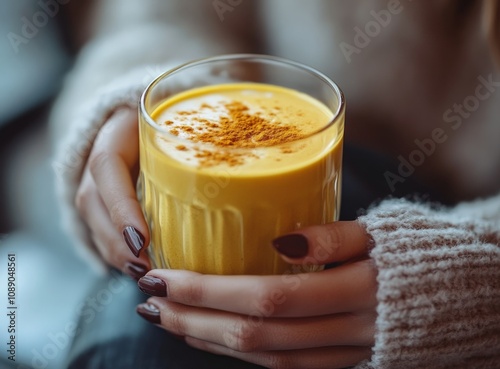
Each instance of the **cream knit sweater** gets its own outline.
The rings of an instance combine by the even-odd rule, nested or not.
[[[388,200],[371,209],[360,220],[373,238],[375,246],[370,254],[378,270],[378,312],[376,340],[370,368],[500,368],[500,196],[490,199],[461,205],[453,209],[433,209],[427,205],[411,203],[404,200]]]
[[[375,344],[372,359],[356,368],[396,369],[417,368],[500,368],[500,195],[450,208],[444,208],[395,199],[385,201],[371,208],[360,219],[374,240],[374,246],[370,254],[378,270],[378,300]],[[241,45],[230,36],[237,33],[241,38],[249,21],[240,14],[251,9],[248,1],[224,15],[228,18],[221,21],[214,11],[211,1],[164,1],[146,0],[140,3],[132,1],[103,0],[100,13],[105,21],[97,21],[97,36],[81,53],[52,114],[56,151],[53,166],[56,172],[66,228],[74,237],[79,250],[101,273],[107,269],[91,244],[86,225],[81,222],[73,204],[77,187],[95,137],[113,111],[124,104],[136,108],[139,96],[150,80],[169,67],[182,61],[213,54],[242,51]],[[368,1],[354,12],[352,2],[337,1],[349,8],[335,9],[334,4],[321,1],[311,2],[306,7],[295,1],[268,0],[260,17],[276,21],[264,23],[264,29],[273,32],[268,39],[278,54],[294,58],[293,53],[283,52],[288,41],[277,28],[287,28],[285,17],[300,19],[300,14],[330,15],[343,25],[341,31],[333,32],[328,24],[319,22],[313,30],[309,19],[302,20],[309,25],[293,36],[304,38],[307,45],[322,34],[331,32],[337,43],[346,37],[345,14],[353,11],[361,25],[370,19],[370,8],[383,9],[382,2]],[[498,141],[500,134],[499,126],[487,119],[485,124],[478,123],[474,131],[463,128],[434,159],[446,168],[446,158],[456,160],[465,157],[463,152],[456,149],[463,136],[487,149],[471,154],[471,163],[484,162],[475,172],[477,183],[462,181],[462,174],[452,171],[466,194],[473,193],[479,186],[498,189],[500,155]],[[391,83],[387,66],[370,59],[374,50],[367,49],[360,57],[361,69],[365,68],[370,76],[377,75],[378,81]],[[324,54],[325,46],[310,51],[310,64],[341,77],[338,55],[331,59],[333,67],[321,64],[330,56]],[[454,98],[466,98],[468,82],[474,87],[476,77],[489,68],[474,62],[473,79],[460,78]],[[383,94],[372,94],[378,107],[405,111],[405,103],[395,104],[396,94],[385,105]],[[359,90],[351,86],[348,91],[354,106],[368,109],[370,105]],[[478,116],[488,116],[489,108],[498,99],[494,95]],[[441,107],[429,105],[429,110],[444,111],[450,100],[446,98]],[[384,45],[391,37],[382,35],[373,42]],[[418,138],[418,129],[411,126],[404,127]],[[352,80],[355,87],[363,82],[364,71],[359,73],[361,82]],[[404,14],[393,22],[399,24],[407,21]],[[419,116],[428,126],[434,124],[425,116]],[[479,131],[483,140],[469,139]],[[414,23],[416,14],[406,14]],[[391,57],[387,57],[384,64],[390,64]]]

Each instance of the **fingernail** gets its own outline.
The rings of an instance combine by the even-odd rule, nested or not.
[[[139,288],[145,293],[149,295],[160,297],[166,297],[167,295],[166,283],[161,279],[156,277],[150,276],[145,276],[139,279],[138,284]]]
[[[128,262],[125,265],[125,272],[130,276],[136,280],[138,280],[145,275],[148,271],[147,267],[144,266],[144,265]]]
[[[149,303],[144,303],[137,306],[136,311],[143,318],[151,323],[156,324],[161,324],[161,318],[159,309],[154,305]]]
[[[144,245],[144,241],[145,239],[143,235],[136,229],[134,227],[128,226],[123,231],[123,236],[128,246],[133,254],[137,257],[138,257],[140,252],[142,249]]]
[[[273,239],[272,243],[275,249],[280,253],[287,257],[292,258],[301,258],[307,255],[308,251],[308,241],[306,237],[300,234],[292,234],[283,236]]]

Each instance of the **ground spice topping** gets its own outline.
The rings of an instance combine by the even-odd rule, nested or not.
[[[226,110],[227,114],[215,120],[199,117],[196,110],[182,111],[175,112],[179,117],[179,124],[173,127],[171,120],[163,122],[170,128],[170,134],[178,136],[182,133],[191,142],[198,142],[215,146],[213,150],[205,148],[196,150],[195,157],[199,159],[200,165],[205,166],[212,166],[224,163],[233,166],[243,164],[245,157],[255,155],[232,149],[239,148],[245,149],[281,145],[303,138],[305,134],[295,125],[289,123],[283,124],[276,119],[281,109],[278,105],[268,115],[272,117],[272,121],[265,118],[261,112],[252,113],[247,105],[239,101],[221,102],[221,104]],[[199,108],[216,111],[216,108],[204,102]],[[190,150],[184,145],[179,145],[175,148],[181,151]],[[290,153],[294,151],[287,147],[282,149],[282,153]],[[196,129],[189,122],[197,122]]]

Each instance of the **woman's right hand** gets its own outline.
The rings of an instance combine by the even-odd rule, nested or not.
[[[139,149],[137,115],[136,110],[125,107],[116,111],[108,120],[98,134],[93,146],[78,189],[75,202],[80,215],[86,223],[90,230],[92,239],[98,251],[104,260],[110,265],[137,279],[141,277],[149,271],[151,267],[148,257],[140,251],[149,244],[149,231],[136,195],[136,182],[139,170]]]

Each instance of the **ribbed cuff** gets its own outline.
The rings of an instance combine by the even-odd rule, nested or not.
[[[500,368],[500,248],[498,238],[493,237],[491,232],[494,228],[489,221],[473,219],[460,212],[455,213],[447,209],[434,209],[427,205],[411,203],[405,200],[386,200],[359,219],[374,240],[374,246],[370,254],[378,270],[378,299],[375,343],[371,361],[359,367],[368,368]]]

